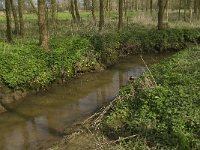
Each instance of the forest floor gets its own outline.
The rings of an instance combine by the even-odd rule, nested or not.
[[[131,82],[126,86],[122,88],[118,97],[100,111],[93,115],[73,129],[66,130],[65,135],[62,140],[53,146],[50,150],[78,150],[91,149],[98,150],[108,149],[112,150],[149,149],[162,149],[187,150],[191,149],[196,150],[200,149],[200,69],[200,46],[193,46],[177,53],[158,64],[148,67],[145,73],[139,78]]]

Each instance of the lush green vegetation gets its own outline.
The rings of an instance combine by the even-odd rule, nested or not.
[[[191,149],[200,149],[200,102],[199,104],[200,96],[200,58],[200,51],[199,47],[194,47],[180,52],[159,64],[153,66],[141,77],[122,89],[120,95],[120,99],[113,108],[106,116],[103,123],[103,133],[106,135],[112,140],[118,139],[118,137],[127,137],[135,134],[135,137],[128,140],[122,141],[113,148],[116,149],[178,149],[182,150]]]
[[[32,42],[8,44],[3,42],[0,43],[0,78],[3,83],[11,88],[21,87],[32,88],[41,88],[46,86],[52,82],[59,79],[66,80],[80,73],[94,70],[98,70],[102,67],[111,65],[117,61],[120,56],[131,54],[152,52],[177,51],[182,49],[187,46],[188,43],[198,43],[200,39],[200,29],[168,29],[160,31],[136,26],[136,27],[121,31],[122,32],[107,32],[103,34],[97,33],[78,33],[75,35],[70,35],[58,38],[52,38],[50,41],[50,52],[43,51],[34,41]]]

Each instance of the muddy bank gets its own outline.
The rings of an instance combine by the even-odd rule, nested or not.
[[[13,107],[19,103],[22,99],[22,98],[26,97],[29,93],[32,93],[26,89],[19,89],[13,90],[6,87],[7,86],[0,85],[1,89],[0,87],[0,113],[7,112],[5,111],[9,110],[10,107]]]

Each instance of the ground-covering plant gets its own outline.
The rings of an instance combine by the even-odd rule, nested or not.
[[[121,143],[114,148],[121,149],[178,149],[183,150],[196,149],[200,149],[200,84],[200,47],[195,47],[179,52],[172,57],[150,68],[151,73],[147,71],[142,77],[132,82],[127,86],[121,90],[120,97],[121,100],[117,103],[113,109],[104,119],[103,128],[104,133],[111,139],[121,137],[126,137],[131,135],[135,135],[134,138],[120,142]]]
[[[153,52],[177,51],[182,49],[187,46],[188,43],[199,43],[200,37],[200,29],[168,29],[160,31],[139,26],[135,26],[119,32],[113,32],[111,31],[103,33],[87,32],[89,33],[78,33],[74,35],[67,35],[50,39],[49,52],[44,52],[36,43],[38,42],[18,42],[11,44],[7,44],[3,42],[0,43],[0,78],[1,82],[11,88],[21,87],[34,88],[42,88],[59,78],[65,80],[72,77],[78,73],[86,72],[92,70],[97,70],[103,66],[109,66],[117,62],[120,56],[131,54]]]

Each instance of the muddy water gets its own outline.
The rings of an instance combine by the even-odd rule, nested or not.
[[[120,87],[126,84],[130,76],[138,77],[143,73],[145,69],[144,65],[139,56],[132,56],[122,60],[118,64],[107,70],[100,73],[90,73],[72,81],[66,85],[55,85],[50,89],[46,92],[42,92],[36,95],[29,96],[17,107],[4,114],[0,115],[0,150],[19,150],[32,149],[30,150],[44,149],[51,144],[60,138],[64,129],[69,126],[76,121],[82,119],[86,117],[100,108],[101,106],[110,101],[117,96]],[[161,59],[166,56],[153,55],[149,56],[144,56],[145,61],[149,64],[157,62]]]

